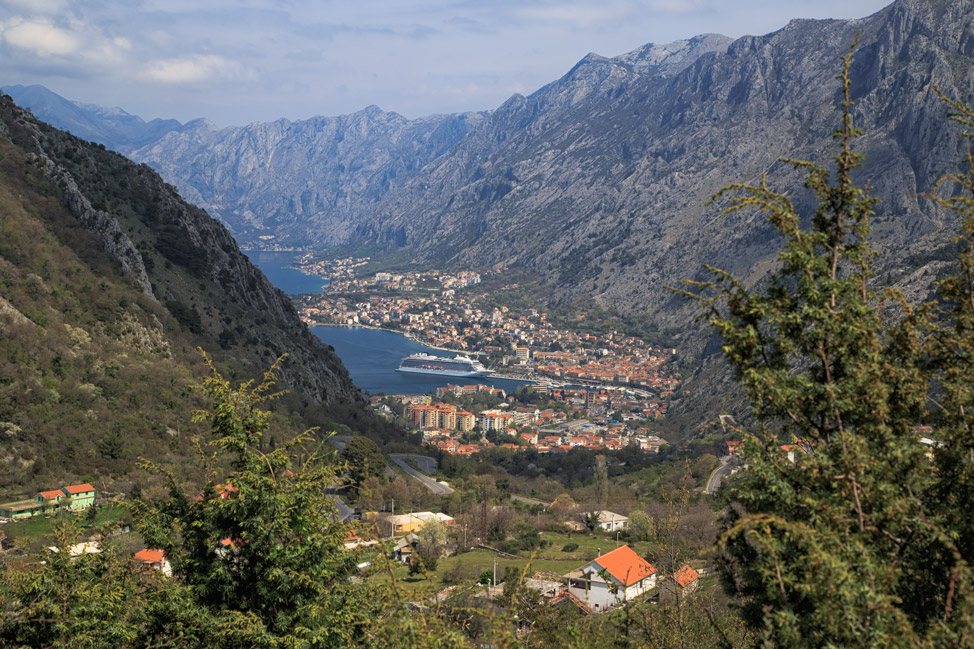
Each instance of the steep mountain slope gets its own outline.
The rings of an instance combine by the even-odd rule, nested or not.
[[[836,107],[838,58],[862,30],[854,69],[856,122],[867,134],[860,144],[868,159],[860,177],[871,180],[875,194],[883,200],[874,227],[887,270],[894,272],[902,261],[901,246],[916,252],[938,247],[946,217],[918,196],[959,159],[959,143],[944,123],[945,110],[933,90],[935,85],[951,96],[969,97],[974,84],[972,73],[974,3],[937,0],[901,0],[871,17],[853,21],[794,21],[773,35],[740,38],[724,51],[702,55],[679,74],[634,76],[624,61],[589,56],[559,81],[528,97],[513,96],[449,154],[435,161],[377,208],[375,218],[359,228],[363,241],[410,248],[417,262],[462,266],[505,265],[531,268],[548,279],[555,302],[593,295],[604,304],[674,324],[685,322],[686,312],[663,286],[698,276],[704,262],[723,267],[755,283],[771,266],[775,248],[763,219],[747,213],[723,217],[707,202],[716,190],[730,182],[758,180],[766,172],[772,184],[807,200],[799,190],[802,175],[777,159],[792,156],[823,162],[832,156],[831,136],[839,118]]]
[[[118,151],[126,151],[155,141],[167,133],[182,130],[184,126],[176,120],[154,119],[148,122],[119,108],[110,108],[67,100],[40,85],[23,86],[16,85],[0,88],[4,92],[11,96],[17,105],[28,109],[39,119],[86,140],[92,141]]]
[[[478,113],[430,117],[411,121],[371,106],[355,114],[332,118],[318,117],[298,122],[282,121],[221,129],[206,121],[191,122],[184,131],[169,133],[159,141],[129,153],[133,159],[150,164],[178,187],[186,198],[202,206],[226,223],[240,242],[250,244],[261,239],[294,246],[327,246],[349,240],[355,226],[389,193],[400,187],[430,161],[446,153],[484,118]]]
[[[47,126],[15,106],[9,97],[0,95],[0,332],[0,488],[50,485],[78,479],[108,481],[129,476],[139,455],[157,459],[190,451],[188,438],[180,435],[198,401],[187,385],[204,371],[195,346],[207,348],[224,374],[237,380],[258,377],[280,354],[289,354],[280,372],[280,385],[293,391],[278,407],[294,426],[351,424],[363,430],[389,433],[369,415],[338,357],[303,326],[289,301],[241,254],[225,228],[183,200],[150,169]]]
[[[239,241],[249,243],[262,234],[267,240],[301,246],[324,247],[346,243],[354,237],[356,227],[373,213],[379,204],[417,176],[426,164],[456,155],[458,144],[473,136],[491,146],[517,135],[485,128],[486,113],[434,116],[410,121],[372,106],[355,114],[334,118],[316,118],[299,122],[280,121],[219,130],[207,123],[194,123],[182,132],[174,132],[149,145],[126,153],[135,159],[155,167],[189,199],[200,204],[225,222]],[[670,75],[678,72],[704,53],[723,50],[731,39],[711,35],[661,46],[649,45],[617,59],[618,65],[629,77]],[[591,90],[581,84],[563,93],[556,108],[568,111]],[[614,77],[607,79],[584,79],[584,83],[603,85],[621,82]]]

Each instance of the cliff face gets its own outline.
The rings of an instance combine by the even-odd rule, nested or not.
[[[370,414],[338,357],[302,325],[288,297],[274,288],[240,251],[225,227],[183,200],[150,169],[45,125],[0,95],[0,375],[0,488],[30,485],[32,480],[119,477],[129,474],[139,456],[154,458],[185,451],[177,431],[187,425],[191,408],[200,405],[186,386],[203,371],[196,347],[207,349],[222,374],[237,381],[260,377],[278,356],[288,354],[278,374],[278,385],[293,392],[278,407],[297,426],[352,424],[363,431],[391,433]]]
[[[366,217],[384,197],[398,189],[427,163],[446,153],[484,118],[481,114],[448,115],[411,120],[371,107],[354,114],[335,118],[320,117],[298,122],[282,121],[221,129],[203,120],[192,122],[181,132],[173,132],[145,147],[128,152],[134,159],[150,164],[178,187],[187,199],[203,207],[227,224],[239,241],[253,243],[261,240],[295,246],[329,246],[348,241],[356,224]]]
[[[764,172],[772,183],[807,204],[809,197],[799,190],[803,176],[778,159],[791,156],[826,163],[834,153],[831,136],[840,118],[836,107],[838,59],[862,30],[854,68],[855,122],[867,135],[858,143],[867,160],[859,176],[869,180],[881,200],[874,226],[884,271],[900,271],[902,246],[909,245],[911,253],[939,247],[950,218],[917,197],[960,158],[959,142],[945,123],[945,109],[933,90],[935,86],[952,96],[969,97],[972,87],[972,3],[920,0],[900,1],[869,18],[852,21],[795,21],[773,35],[741,38],[722,51],[704,53],[675,75],[640,74],[625,60],[588,57],[564,78],[529,97],[514,97],[493,113],[480,128],[385,201],[359,230],[362,239],[386,246],[410,245],[419,261],[474,266],[497,264],[532,268],[550,279],[554,301],[592,294],[607,305],[677,324],[687,316],[662,285],[699,276],[704,262],[727,269],[753,283],[773,265],[777,243],[762,218],[746,213],[724,216],[706,202],[729,182],[756,182]]]

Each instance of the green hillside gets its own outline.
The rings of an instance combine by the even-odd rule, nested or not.
[[[204,370],[197,347],[210,351],[222,372],[236,380],[258,377],[281,354],[289,354],[280,374],[281,384],[292,392],[276,404],[281,427],[353,427],[389,437],[398,433],[368,414],[338,357],[305,329],[285,295],[273,288],[241,253],[224,227],[184,201],[150,169],[38,122],[3,96],[0,100],[0,468],[0,494],[11,495],[78,480],[92,481],[101,489],[128,490],[139,456],[163,459],[185,455],[193,431],[187,429],[190,412],[200,401],[189,387]]]

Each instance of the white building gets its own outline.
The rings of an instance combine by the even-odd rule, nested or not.
[[[656,587],[657,575],[654,567],[638,555],[628,546],[622,546],[597,558],[567,575],[569,592],[593,611],[599,612],[633,599],[651,590]]]
[[[600,510],[595,512],[598,518],[598,526],[602,531],[612,532],[625,530],[628,525],[628,517],[606,510]]]

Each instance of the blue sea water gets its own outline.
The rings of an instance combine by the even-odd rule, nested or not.
[[[354,383],[361,389],[372,394],[422,394],[448,384],[466,385],[479,383],[494,386],[511,393],[521,382],[503,379],[479,379],[396,373],[401,358],[420,352],[449,357],[447,352],[439,351],[393,332],[359,327],[312,327],[311,331],[326,343],[332,346],[347,368]],[[248,251],[246,253],[253,263],[261,269],[273,285],[291,295],[321,292],[321,288],[328,280],[310,276],[290,267],[301,253]]]
[[[328,284],[328,280],[306,274],[290,266],[299,257],[301,253],[286,252],[244,251],[253,264],[259,268],[266,275],[273,285],[291,295],[318,293],[322,292],[322,287]]]
[[[440,351],[415,341],[395,332],[357,327],[321,326],[311,328],[312,332],[322,340],[333,347],[348,369],[352,379],[358,387],[372,394],[422,394],[450,384],[469,385],[480,383],[503,389],[509,393],[524,383],[513,380],[453,377],[446,377],[396,372],[402,357],[421,352],[442,356],[451,356],[448,352]]]

